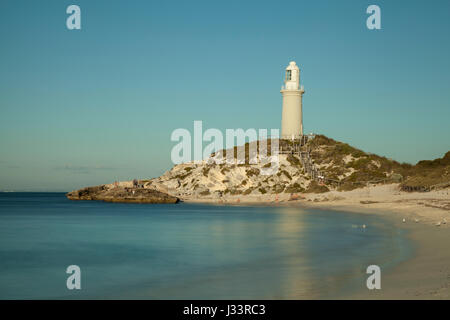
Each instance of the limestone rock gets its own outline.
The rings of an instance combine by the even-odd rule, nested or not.
[[[71,200],[98,200],[110,202],[146,203],[175,203],[180,202],[178,198],[156,190],[152,189],[120,187],[118,186],[110,188],[106,185],[100,185],[102,186],[88,187],[70,192],[66,194],[67,198]]]

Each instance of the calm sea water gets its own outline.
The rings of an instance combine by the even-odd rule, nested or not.
[[[346,292],[365,288],[367,266],[373,264],[381,266],[383,270],[407,257],[409,250],[408,244],[400,231],[376,217],[338,212],[289,207],[225,206],[182,204],[170,205],[116,204],[88,201],[70,201],[61,193],[0,193],[0,299],[47,299],[51,298],[76,299],[271,299],[338,298]],[[70,265],[78,265],[81,269],[81,290],[68,290],[66,268]]]

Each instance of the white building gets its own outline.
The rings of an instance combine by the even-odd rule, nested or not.
[[[305,91],[302,85],[300,85],[300,71],[295,61],[291,61],[286,69],[285,79],[281,91],[283,98],[282,117],[281,138],[286,139],[299,139],[303,134],[302,111],[302,96]]]

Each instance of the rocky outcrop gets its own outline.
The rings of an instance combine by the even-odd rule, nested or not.
[[[346,191],[375,184],[398,183],[405,180],[411,184],[415,181],[411,177],[426,172],[426,177],[435,177],[430,174],[432,168],[438,177],[430,182],[440,183],[448,181],[450,152],[442,159],[430,162],[421,162],[417,165],[402,163],[357,149],[347,144],[319,135],[317,135],[300,148],[285,152],[291,147],[292,142],[285,140],[278,141],[283,153],[272,156],[269,147],[271,140],[266,143],[254,142],[244,145],[245,161],[238,161],[236,157],[230,161],[225,156],[231,150],[223,150],[213,154],[205,161],[179,164],[159,177],[137,182],[143,188],[133,188],[133,181],[128,181],[81,189],[67,194],[68,199],[79,200],[100,200],[116,202],[173,203],[179,200],[220,200],[228,196],[239,196],[244,201],[246,197],[267,195],[290,194],[294,196],[299,193],[324,193],[331,190]],[[319,177],[311,174],[311,165],[319,172]],[[304,160],[307,153],[309,162]],[[440,171],[436,171],[433,167],[438,167]],[[251,147],[252,143],[256,144],[255,148]],[[237,146],[234,150],[236,155]]]
[[[410,165],[400,164],[395,161],[364,152],[348,145],[328,138],[318,134],[297,152],[279,154],[276,161],[271,155],[262,160],[259,154],[249,152],[248,143],[245,147],[245,163],[223,161],[219,159],[230,150],[224,150],[199,163],[184,163],[175,166],[160,177],[149,180],[145,183],[145,188],[153,188],[159,190],[163,187],[167,193],[185,199],[218,199],[229,195],[233,196],[241,195],[243,199],[248,195],[252,196],[287,193],[293,194],[300,193],[322,193],[332,190],[349,190],[365,186],[369,183],[386,183],[397,182],[392,179],[398,171],[404,173],[401,169],[410,167]],[[305,153],[311,155],[310,163],[321,172],[320,179],[311,176],[303,157]],[[289,148],[289,141],[280,139],[279,144],[285,150]],[[255,163],[250,163],[249,159],[260,159]],[[272,166],[275,161],[277,166]]]
[[[71,200],[98,200],[110,202],[139,203],[175,203],[179,202],[179,198],[167,194],[153,189],[137,188],[126,187],[106,185],[99,185],[101,186],[88,187],[70,192],[66,194],[67,198]]]
[[[186,163],[177,165],[158,178],[152,179],[145,184],[145,188],[160,188],[164,186],[169,194],[185,199],[196,198],[218,198],[229,195],[255,195],[280,193],[284,192],[289,193],[301,192],[307,189],[311,181],[310,177],[305,173],[299,160],[295,163],[289,161],[293,156],[283,155],[279,155],[279,159],[278,166],[270,171],[272,165],[268,162],[261,162],[254,164],[236,164],[224,163],[220,164],[210,161],[204,161],[201,163]]]

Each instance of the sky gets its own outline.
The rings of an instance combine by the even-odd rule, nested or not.
[[[280,128],[282,103],[280,91],[286,66],[292,59],[300,66],[302,83],[307,91],[303,97],[304,131],[323,134],[361,149],[403,162],[415,163],[420,160],[442,157],[450,148],[450,1],[319,0],[315,1],[157,1],[43,0],[37,1],[1,0],[0,8],[0,190],[29,191],[64,191],[121,180],[157,177],[173,166],[170,155],[176,143],[170,140],[171,134],[176,128],[185,128],[192,132],[194,120],[203,120],[203,128],[233,129],[240,128]],[[81,7],[81,30],[68,30],[66,8],[72,3]],[[366,8],[373,3],[381,8],[381,30],[368,30]]]

